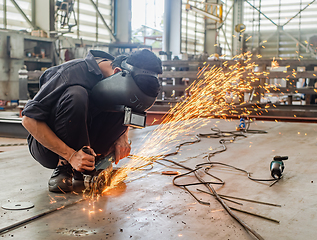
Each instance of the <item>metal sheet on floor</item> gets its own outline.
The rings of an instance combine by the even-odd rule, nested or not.
[[[164,171],[170,170],[184,172],[184,170],[154,164],[152,169],[145,171],[139,171],[137,175],[120,184],[97,201],[93,203],[87,200],[59,210],[44,216],[7,233],[1,235],[1,239],[70,239],[77,237],[88,239],[236,239],[252,239],[244,229],[224,211],[220,204],[213,197],[195,190],[204,187],[196,186],[190,188],[198,198],[210,203],[209,207],[199,204],[192,196],[182,189],[174,186],[172,182],[174,176],[160,174]],[[286,163],[282,180],[270,188],[268,183],[251,182],[243,173],[223,167],[216,167],[210,172],[226,181],[223,187],[215,187],[218,193],[279,204],[283,207],[275,207],[246,202],[241,206],[228,202],[228,205],[279,220],[280,224],[242,213],[236,214],[266,239],[315,239],[316,213],[317,154],[317,125],[312,123],[289,123],[257,121],[251,125],[251,129],[267,130],[268,134],[247,134],[247,138],[239,138],[232,143],[227,144],[228,150],[213,157],[211,161],[218,161],[251,171],[254,178],[270,178],[269,164],[275,155],[286,155],[290,157]],[[26,146],[21,146],[16,150],[10,150],[0,153],[1,206],[8,202],[32,202],[35,207],[25,210],[8,210],[0,209],[0,229],[4,227],[47,211],[78,201],[81,197],[74,194],[56,194],[48,192],[47,182],[53,170],[42,168],[30,155]],[[204,138],[200,143],[183,146],[179,154],[168,158],[191,167],[206,161],[203,157],[210,151],[220,148],[219,139]],[[211,119],[207,125],[179,137],[180,142],[193,139],[197,133],[209,133],[211,127],[232,131],[238,125],[238,121]],[[150,134],[156,126],[140,129],[134,129],[129,132],[132,143],[132,153],[137,153],[142,139]],[[190,176],[179,181],[191,182],[195,179]],[[122,162],[129,161],[125,158]]]

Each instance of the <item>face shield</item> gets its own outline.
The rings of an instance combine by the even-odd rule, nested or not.
[[[133,78],[139,75],[144,75],[153,77],[157,78],[158,76],[156,73],[135,67],[123,61],[121,65],[122,67],[122,71],[102,80],[93,87],[91,95],[91,99],[98,108],[104,111],[121,111],[133,113],[136,113],[136,117],[141,121],[140,116],[146,116],[144,112],[148,109],[155,103],[156,97],[149,96],[142,92],[135,82]]]

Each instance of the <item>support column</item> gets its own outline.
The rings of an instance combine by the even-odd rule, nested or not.
[[[215,20],[208,18],[206,18],[205,21],[205,42],[204,51],[209,55],[216,53],[220,53],[219,47],[225,47],[223,46],[215,46],[217,43],[217,37],[218,33],[217,30],[217,26],[219,26]],[[219,2],[216,0],[207,0],[206,2],[210,3],[214,3],[216,4]]]
[[[233,24],[232,35],[234,35],[237,37],[233,37],[232,40],[232,50],[233,56],[240,54],[242,51],[243,42],[243,38],[241,37],[239,37],[239,35],[243,35],[243,32],[241,33],[236,32],[235,30],[235,26],[238,24],[243,24],[244,19],[243,18],[243,5],[244,1],[242,0],[237,0],[234,5],[233,12]]]
[[[5,30],[7,27],[7,0],[3,0],[3,23]]]
[[[50,18],[51,12],[50,10],[51,0],[49,1],[37,0],[32,0],[32,7],[36,9],[33,9],[32,12],[32,17],[34,17],[36,18],[31,21],[36,23],[34,24],[46,32],[49,33],[51,29],[50,22],[51,21]]]
[[[165,0],[164,4],[164,21],[163,44],[163,51],[167,52],[167,53],[171,52],[173,56],[179,56],[181,53],[181,19],[182,5],[182,1],[180,0]]]
[[[114,18],[115,24],[115,30],[114,28],[115,35],[118,40],[118,42],[125,43],[131,43],[131,15],[132,17],[131,10],[131,0],[115,0],[115,7],[114,11],[115,11],[114,15],[115,19]]]
[[[49,6],[50,4],[49,9],[50,9],[49,12],[49,20],[50,18],[49,23],[50,21],[49,26],[49,31],[51,32],[55,31],[55,0],[49,0]],[[79,0],[78,1],[79,3]],[[79,22],[78,23],[79,25]]]

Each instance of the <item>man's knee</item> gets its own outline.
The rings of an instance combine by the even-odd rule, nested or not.
[[[67,88],[60,98],[56,104],[56,107],[52,115],[54,119],[53,124],[56,124],[56,120],[58,122],[63,122],[68,119],[81,118],[85,119],[86,116],[88,111],[89,98],[87,90],[81,86],[77,85],[76,86],[72,86]]]
[[[39,143],[33,136],[29,135],[27,139],[30,153],[34,159],[40,163],[40,164],[46,168],[53,169],[55,169],[58,163],[59,159],[58,155],[49,150]]]
[[[88,94],[87,90],[83,87],[78,85],[74,86],[72,86],[67,88],[64,93],[61,100],[62,101],[62,105],[67,105],[72,108],[80,110],[82,113],[83,109],[83,108],[88,107]]]

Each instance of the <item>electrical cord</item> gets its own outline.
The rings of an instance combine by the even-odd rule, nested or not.
[[[244,222],[233,213],[232,210],[239,210],[234,208],[227,206],[223,200],[229,200],[219,196],[215,190],[212,185],[214,184],[224,186],[225,182],[221,179],[213,175],[208,172],[213,165],[220,165],[234,168],[235,169],[244,172],[248,175],[249,179],[254,180],[250,177],[250,173],[245,170],[226,164],[218,162],[211,162],[210,158],[216,154],[227,150],[226,143],[228,141],[232,142],[238,137],[247,137],[240,132],[235,131],[229,132],[221,131],[217,128],[211,128],[216,132],[211,134],[200,134],[196,135],[196,140],[192,141],[184,142],[176,146],[176,151],[172,153],[167,154],[158,156],[155,158],[149,158],[154,159],[143,165],[139,167],[132,168],[130,169],[137,170],[150,170],[148,169],[141,169],[148,166],[152,167],[155,162],[159,163],[159,161],[166,161],[183,169],[187,170],[187,172],[177,176],[173,178],[173,183],[174,185],[184,189],[190,194],[201,204],[210,205],[210,203],[198,199],[193,192],[188,189],[188,186],[199,185],[204,185],[215,197],[220,203],[227,212],[231,216],[250,234],[251,234],[256,238],[260,240],[264,240],[261,236]],[[188,144],[193,144],[201,141],[200,137],[207,137],[218,138],[223,137],[218,141],[222,145],[222,149],[208,154],[207,157],[208,162],[196,165],[194,169],[184,165],[165,158],[169,156],[175,155],[179,152],[181,147]],[[62,207],[57,208],[53,209],[16,223],[1,229],[0,230],[0,234],[6,233],[14,229],[23,225],[23,224],[27,224],[35,219],[39,218],[48,214],[78,203],[85,200],[83,197],[82,199]],[[191,183],[184,184],[176,183],[176,179],[178,179],[190,174],[193,173],[199,182]],[[217,180],[218,181],[205,181],[197,172],[203,169],[206,174]],[[260,217],[265,218],[265,217],[243,211],[243,212]],[[229,137],[232,139],[224,139],[224,137]],[[259,133],[263,133],[265,132],[257,131]],[[258,178],[256,181],[260,181]],[[256,131],[252,132],[255,133]]]
[[[170,153],[148,157],[148,163],[147,163],[139,167],[130,168],[134,170],[148,170],[141,168],[157,163],[167,167],[175,167],[186,170],[187,172],[178,175],[173,178],[173,183],[174,185],[183,189],[189,193],[198,203],[209,206],[211,203],[200,200],[196,196],[188,187],[198,185],[204,185],[209,191],[223,207],[227,211],[229,215],[235,219],[249,234],[253,235],[256,239],[263,240],[261,236],[237,216],[233,212],[234,208],[228,206],[223,200],[229,201],[228,200],[219,196],[213,186],[214,184],[223,187],[226,182],[208,172],[216,165],[224,166],[245,173],[250,180],[255,181],[276,181],[276,179],[258,179],[251,177],[251,173],[246,170],[224,163],[211,161],[212,157],[227,150],[226,144],[234,142],[237,138],[241,137],[246,138],[248,133],[251,134],[266,134],[267,132],[263,130],[250,130],[251,120],[247,120],[245,129],[230,131],[222,131],[216,127],[210,129],[214,132],[205,134],[201,133],[195,135],[195,140],[183,142],[175,147],[175,151]],[[198,164],[193,168],[169,159],[166,157],[174,156],[178,154],[182,146],[194,144],[200,142],[202,138],[220,138],[219,142],[221,146],[219,150],[209,152],[203,157],[207,159],[207,162]],[[186,177],[192,173],[199,182],[185,183],[179,183],[179,179]],[[214,181],[206,181],[198,174],[201,170],[207,175],[216,180]],[[143,158],[141,156],[131,155],[129,157]],[[171,165],[164,164],[163,162],[171,163]],[[256,215],[263,218],[266,217]],[[245,211],[245,213],[252,214]]]
[[[209,159],[217,154],[221,153],[227,150],[226,142],[232,143],[239,137],[247,138],[247,133],[254,134],[264,134],[268,132],[261,130],[251,130],[250,127],[252,121],[248,120],[246,123],[246,128],[239,131],[238,130],[232,131],[222,131],[218,128],[210,128],[214,132],[206,134],[200,133],[195,136],[196,139],[193,141],[187,141],[180,144],[175,147],[176,149],[174,152],[162,155],[155,156],[150,159],[152,159],[151,164],[157,163],[166,166],[168,165],[162,163],[162,161],[168,162],[173,165],[188,171],[173,178],[173,184],[187,191],[195,200],[201,204],[206,205],[210,205],[210,203],[198,199],[192,191],[188,189],[189,186],[200,185],[204,185],[213,195],[220,203],[223,207],[229,214],[232,217],[247,230],[248,233],[253,235],[257,239],[262,240],[263,238],[243,221],[232,212],[233,208],[230,208],[217,193],[213,187],[214,184],[224,186],[225,182],[221,179],[209,173],[210,169],[215,165],[219,165],[235,169],[236,170],[245,173],[250,180],[255,181],[274,181],[277,179],[258,179],[251,177],[251,173],[246,170],[227,164],[219,162],[213,162]],[[172,160],[167,159],[167,157],[177,155],[180,150],[182,146],[196,143],[200,142],[202,137],[207,138],[220,138],[219,142],[221,146],[220,150],[213,151],[208,153],[205,157],[208,162],[197,164],[194,169],[179,163]],[[191,174],[194,174],[198,182],[178,184],[178,180]],[[198,171],[200,171],[203,170],[205,174],[217,180],[218,181],[206,181],[201,177],[199,176]]]

